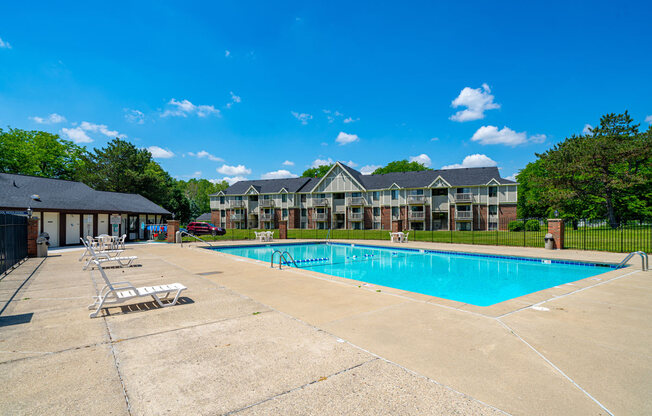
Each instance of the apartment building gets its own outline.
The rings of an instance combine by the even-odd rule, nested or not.
[[[244,229],[248,228],[277,229],[280,221],[286,221],[289,229],[377,229],[398,231],[407,230],[506,230],[509,222],[516,219],[517,183],[500,177],[497,167],[471,168],[392,173],[379,175],[365,175],[338,161],[323,178],[297,178],[241,181],[234,184],[224,191],[211,195],[211,216],[214,224],[227,228]]]

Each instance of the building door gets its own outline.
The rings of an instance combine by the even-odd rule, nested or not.
[[[98,235],[107,234],[108,236],[109,230],[109,218],[108,214],[98,214]]]
[[[66,214],[66,225],[65,240],[67,245],[81,244],[80,239],[80,227],[81,227],[79,214]]]
[[[91,214],[84,214],[83,217],[83,237],[86,239],[87,236],[93,237],[93,215]]]
[[[128,218],[128,230],[127,235],[129,240],[136,240],[138,237],[138,216],[134,215],[129,215]]]
[[[50,237],[49,242],[51,247],[59,247],[59,213],[55,212],[44,212],[42,216],[43,226],[43,231],[49,234]]]

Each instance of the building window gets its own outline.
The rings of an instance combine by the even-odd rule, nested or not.
[[[307,214],[307,209],[303,208],[302,208],[300,212],[301,214],[301,216],[305,217]]]
[[[498,229],[498,225],[497,222],[489,222],[488,225],[488,229],[491,231],[497,230]]]
[[[391,199],[394,200],[398,200],[398,194],[399,194],[398,190],[392,190],[391,193]]]
[[[496,205],[490,205],[488,208],[488,214],[491,215],[497,215],[498,211],[498,206]]]
[[[343,193],[335,193],[333,196],[334,199],[343,199],[345,198],[345,194]]]
[[[447,195],[448,191],[446,188],[436,188],[432,190],[432,195],[435,196],[443,196]]]
[[[399,208],[397,207],[392,207],[392,216],[394,219],[398,219],[399,217]]]
[[[282,209],[282,216],[285,220],[288,216],[288,210],[286,209]]]
[[[469,222],[456,222],[456,229],[459,231],[471,231],[471,223]]]
[[[287,194],[282,194],[281,196],[281,200],[283,203],[287,202]]]
[[[249,197],[249,201],[256,202],[258,201],[258,196],[256,195],[250,195]]]
[[[410,193],[412,195],[422,195],[424,194],[424,190],[422,189],[418,189],[414,190],[411,190]]]
[[[225,198],[224,196],[220,196],[219,201],[220,204],[224,204],[225,202]]]
[[[498,193],[497,187],[493,186],[495,187],[489,187],[489,197],[497,197],[497,193]]]
[[[226,211],[225,210],[221,210],[220,212],[220,216],[221,218],[225,218],[226,214]]]
[[[235,195],[234,200],[239,201],[243,200],[242,199],[242,196],[236,196]]]
[[[299,200],[303,203],[307,202],[306,201],[306,194],[301,194],[301,199]]]
[[[306,223],[307,222],[301,222],[300,227],[301,229],[305,229],[307,228]]]
[[[381,229],[381,223],[379,222],[374,222],[374,229],[378,230]]]
[[[380,198],[380,192],[378,191],[374,191],[372,194],[372,198],[374,201],[378,201]]]
[[[380,216],[380,208],[378,207],[374,207],[373,210],[373,215],[376,216]]]

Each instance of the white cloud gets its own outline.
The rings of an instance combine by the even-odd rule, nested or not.
[[[251,169],[246,168],[244,165],[231,166],[225,164],[217,169],[217,172],[226,175],[241,176],[251,174]]]
[[[158,146],[151,146],[146,149],[152,154],[153,158],[161,158],[165,159],[174,157],[175,155],[172,151],[165,149],[162,148]]]
[[[60,132],[70,140],[74,141],[76,143],[89,143],[93,141],[86,133],[81,127],[77,127],[73,128],[62,128]]]
[[[351,117],[348,117],[343,120],[343,121],[345,124],[352,123],[360,120],[359,118],[355,118],[355,119]]]
[[[225,50],[225,57],[228,58],[231,54],[232,53],[228,50]]]
[[[295,164],[294,162],[287,160],[283,162],[282,165],[287,166],[294,166]]]
[[[230,185],[232,185],[237,182],[242,181],[249,180],[245,177],[241,176],[236,176],[232,177],[224,177],[220,179],[216,180],[212,180],[213,183],[225,181]]]
[[[295,178],[299,176],[295,174],[294,174],[289,171],[284,169],[279,170],[265,173],[261,175],[261,179],[272,179],[291,178]]]
[[[199,117],[206,117],[213,114],[220,117],[220,111],[211,105],[196,105],[185,99],[181,101],[178,101],[173,98],[167,103],[170,108],[166,109],[161,115],[161,117],[177,116],[186,117],[191,114],[195,114]]]
[[[12,47],[9,42],[3,41],[1,37],[0,39],[0,49],[4,49],[3,48],[7,49],[11,49]]]
[[[651,124],[652,124],[652,115],[648,115],[645,119],[645,122]]]
[[[360,170],[360,171],[363,175],[367,175],[371,174],[377,169],[383,166],[379,165],[364,165]]]
[[[465,157],[461,164],[454,164],[441,167],[444,169],[471,168],[474,167],[490,167],[497,166],[496,162],[487,156],[483,154],[473,154]]]
[[[484,145],[501,144],[507,145],[513,147],[530,141],[536,143],[541,143],[545,141],[546,136],[542,134],[530,136],[528,139],[526,132],[516,132],[506,126],[499,130],[496,126],[481,126],[470,139]]]
[[[232,101],[226,104],[226,108],[231,108],[234,103],[240,103],[241,101],[241,97],[236,95],[231,91],[230,93]]]
[[[417,162],[422,164],[427,167],[430,167],[432,162],[429,156],[425,154],[419,154],[421,155],[414,156],[410,156],[409,159],[410,162]]]
[[[348,160],[350,161],[343,163],[346,165],[350,167],[354,168],[358,166],[358,164],[351,160]]]
[[[500,108],[499,104],[493,102],[494,96],[490,94],[490,88],[485,82],[481,88],[473,89],[469,87],[462,89],[458,97],[452,101],[451,106],[455,108],[462,106],[467,108],[456,113],[450,117],[451,120],[461,122],[470,121],[484,118],[484,112],[487,110]]]
[[[204,150],[195,153],[193,152],[188,152],[188,155],[199,158],[206,158],[212,161],[221,162],[225,161],[223,159],[215,156]]]
[[[353,134],[348,134],[344,132],[340,132],[337,137],[335,141],[341,145],[344,145],[359,141],[359,137],[357,135]]]
[[[309,114],[305,113],[300,113],[293,111],[291,111],[292,116],[294,117],[301,122],[302,125],[307,125],[309,120],[313,119],[313,116]]]
[[[434,137],[429,140],[432,142],[439,141],[439,138],[438,137]]]
[[[517,174],[515,173],[511,175],[504,178],[506,179],[517,182],[516,176]]]
[[[113,130],[109,130],[106,125],[96,124],[84,121],[80,124],[80,128],[84,130],[97,133],[98,132],[108,137],[126,138],[127,136],[125,134],[121,134],[117,131]]]
[[[330,165],[334,163],[334,162],[330,157],[326,159],[320,159],[318,158],[314,160],[310,166],[312,168],[316,168],[323,165]]]
[[[124,116],[127,121],[134,124],[144,124],[144,121],[145,117],[144,113],[138,110],[125,108],[124,110],[125,114]]]
[[[201,176],[202,172],[201,171],[197,171],[192,174],[196,177],[197,177]]]
[[[53,113],[48,116],[44,118],[35,116],[29,118],[39,124],[55,124],[63,122],[67,121],[66,120],[66,118],[56,113]]]

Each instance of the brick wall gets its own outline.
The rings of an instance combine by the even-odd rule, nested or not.
[[[364,207],[363,210],[364,217],[363,221],[363,225],[364,229],[372,229],[373,227],[373,208],[371,207]]]
[[[312,229],[316,228],[315,226],[314,215],[316,212],[314,208],[308,208],[307,211],[307,227],[308,229]]]
[[[36,239],[37,239],[39,234],[38,223],[38,219],[34,218],[28,219],[27,234],[27,251],[28,257],[36,257],[37,251]]]
[[[221,226],[220,217],[220,211],[218,210],[212,210],[211,213],[211,222],[216,226]]]
[[[516,205],[499,205],[498,209],[499,217],[499,229],[504,231],[508,230],[508,226],[509,222],[517,219],[516,209],[517,210]]]
[[[231,221],[231,214],[232,214],[231,210],[227,209],[225,212],[226,224],[226,228],[234,228],[233,225]]]
[[[398,231],[408,230],[409,228],[409,220],[407,216],[407,206],[401,206],[399,209],[399,220],[401,224],[400,225],[401,229]]]
[[[381,229],[390,231],[392,227],[391,222],[392,224],[391,217],[391,207],[386,206],[382,206],[384,207],[381,207]]]
[[[424,208],[425,221],[424,226],[424,230],[429,230],[431,229],[430,226],[432,218],[432,214],[430,209],[430,205],[425,205]]]
[[[274,218],[273,224],[273,228],[278,228],[279,226],[280,221],[282,221],[282,209],[276,208],[274,210],[274,214],[273,218]]]
[[[454,230],[456,229],[455,220],[455,206],[453,205],[450,206],[449,219],[449,230]]]
[[[292,229],[293,228],[300,228],[300,209],[296,208],[292,208],[288,209],[288,228]]]
[[[553,237],[553,249],[564,249],[565,226],[563,220],[559,219],[548,219],[548,231]]]
[[[478,205],[474,207],[474,230],[486,230],[488,225],[488,207],[485,205]]]

